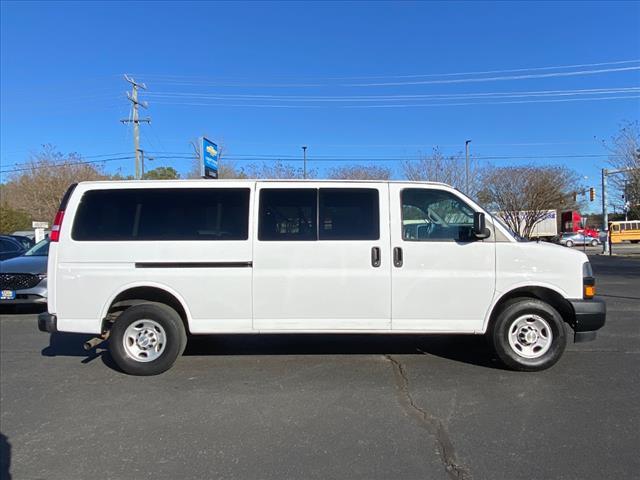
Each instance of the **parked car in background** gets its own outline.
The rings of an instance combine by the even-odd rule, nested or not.
[[[19,256],[26,252],[28,248],[21,242],[16,238],[12,236],[8,235],[2,235],[0,238],[0,260],[8,259]]]
[[[47,300],[47,267],[49,246],[50,242],[48,238],[37,244],[20,256],[6,260],[0,261],[0,305],[33,303],[46,304]]]
[[[31,242],[31,246],[35,245],[36,241],[36,233],[35,229],[33,230],[28,230],[16,231],[11,234],[11,236],[16,236],[27,237]],[[44,230],[43,229],[44,236],[47,237],[50,235],[51,231],[48,229]]]
[[[14,236],[21,236],[26,237],[32,240],[35,240],[35,231],[33,230],[23,230],[19,231],[16,231],[11,234]]]
[[[27,250],[33,247],[36,243],[34,239],[30,237],[22,235],[18,235],[14,233],[15,234],[7,235],[9,236],[16,240]]]
[[[581,246],[586,245],[597,246],[601,244],[600,240],[584,234],[582,233],[575,233],[570,232],[566,233],[563,233],[560,239],[560,244],[568,247],[572,247],[576,245],[580,245]]]

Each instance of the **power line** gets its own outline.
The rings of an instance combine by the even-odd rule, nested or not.
[[[598,154],[540,154],[536,155],[475,155],[470,158],[476,160],[505,160],[562,159],[609,158],[618,158],[622,155]],[[377,162],[414,161],[420,159],[420,154],[401,156],[378,156],[320,155],[315,155],[306,159],[311,162],[337,162],[341,161],[360,162]],[[257,162],[274,161],[297,162],[302,161],[299,155],[284,154],[280,155],[272,154],[230,154],[224,158],[233,161],[246,161]],[[135,159],[135,156],[119,156],[121,157],[104,158],[96,160],[73,162],[67,162],[41,166],[35,165],[28,167],[0,171],[2,174],[41,169],[110,162],[114,161]],[[154,159],[192,160],[194,155],[187,152],[181,152],[174,155],[156,155]],[[462,157],[452,154],[449,158],[456,160]],[[95,155],[87,158],[101,157],[105,155]]]
[[[419,78],[455,76],[480,75],[503,73],[568,69],[628,64],[633,63],[639,63],[640,59],[634,59],[632,60],[626,60],[592,63],[562,65],[508,69],[478,71],[447,73],[413,74],[403,74],[391,75],[373,74],[358,76],[335,76],[323,77],[327,80],[346,80],[369,79],[400,78]],[[134,74],[146,78],[153,78],[160,82],[164,80],[179,80],[183,79],[204,80],[211,80],[214,78],[218,80],[233,78],[234,77],[208,77],[202,76],[142,73]],[[317,75],[299,75],[298,78],[305,77],[312,77],[317,78]]]
[[[540,154],[536,155],[473,155],[471,159],[482,160],[537,159],[572,159],[593,158],[617,158],[622,156],[606,154]],[[370,160],[389,161],[401,161],[415,159],[419,154],[396,156],[373,156],[361,155],[357,156],[349,155],[316,155],[308,157],[308,161],[366,161]],[[287,154],[227,154],[224,159],[239,161],[276,161],[280,160],[287,161],[302,161],[299,155]],[[155,159],[193,159],[194,157],[185,152],[175,154],[161,155],[155,155]],[[457,158],[457,155],[449,155],[450,157]]]
[[[526,91],[472,93],[456,94],[424,94],[372,95],[338,95],[334,96],[302,95],[275,95],[253,94],[232,94],[180,92],[160,92],[148,93],[149,96],[159,98],[184,98],[226,100],[262,99],[276,101],[311,102],[347,102],[370,101],[386,101],[402,99],[436,99],[441,100],[458,99],[489,98],[493,97],[502,98],[570,96],[579,95],[593,95],[613,93],[635,93],[640,91],[640,85],[630,87],[620,87],[585,89]]]
[[[390,108],[433,107],[472,106],[504,105],[511,104],[559,103],[581,101],[625,100],[635,99],[640,98],[640,95],[613,95],[615,96],[576,98],[523,100],[507,101],[450,102],[434,103],[414,103],[392,104],[362,105],[335,105],[327,106],[317,105],[283,104],[230,103],[188,102],[156,101],[155,104],[183,106],[229,107],[262,108],[303,109],[319,109],[336,108],[343,109]]]
[[[10,170],[4,170],[0,171],[0,174],[12,173],[16,172],[32,170],[36,170],[50,168],[55,168],[72,166],[90,164],[101,163],[122,160],[130,160],[136,157],[130,156],[121,156],[123,157],[109,158],[98,160],[89,161],[71,162],[40,166],[35,165],[30,167],[19,168]]]
[[[416,85],[449,84],[494,81],[533,79],[576,76],[628,71],[635,71],[640,70],[640,66],[632,66],[630,67],[623,67],[603,69],[581,70],[570,72],[557,72],[541,74],[532,74],[514,75],[490,77],[457,79],[441,80],[412,81],[396,82],[370,83],[348,84],[344,86],[364,87],[379,86],[393,86]]]
[[[127,152],[119,152],[115,153],[104,154],[92,155],[83,155],[79,158],[86,159],[98,158],[109,157],[119,156],[122,155],[126,155]],[[28,161],[26,162],[15,162],[12,164],[16,167],[33,164]],[[53,165],[63,165],[68,164],[68,160],[64,160],[60,162],[53,163]]]
[[[355,77],[343,77],[338,79],[350,80],[348,79],[402,78],[424,78],[433,77],[456,76],[479,75],[532,71],[557,70],[563,69],[578,68],[592,67],[612,65],[617,65],[633,63],[640,63],[640,58],[633,60],[627,60],[608,62],[554,66],[534,67],[510,69],[464,72],[450,73],[432,74],[416,74],[394,75],[374,75]]]

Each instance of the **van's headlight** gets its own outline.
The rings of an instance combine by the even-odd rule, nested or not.
[[[591,264],[589,262],[585,262],[582,269],[583,277],[583,299],[591,299],[596,295],[595,278],[593,275]]]

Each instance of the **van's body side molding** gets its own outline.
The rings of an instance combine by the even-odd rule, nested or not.
[[[241,262],[135,262],[135,268],[250,268],[254,265],[252,261],[245,261]]]

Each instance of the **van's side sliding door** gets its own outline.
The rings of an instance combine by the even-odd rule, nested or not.
[[[388,185],[375,183],[354,184],[318,182],[299,183],[285,182],[258,182],[256,186],[253,267],[253,295],[254,329],[283,331],[320,330],[330,331],[389,330],[391,314]]]

